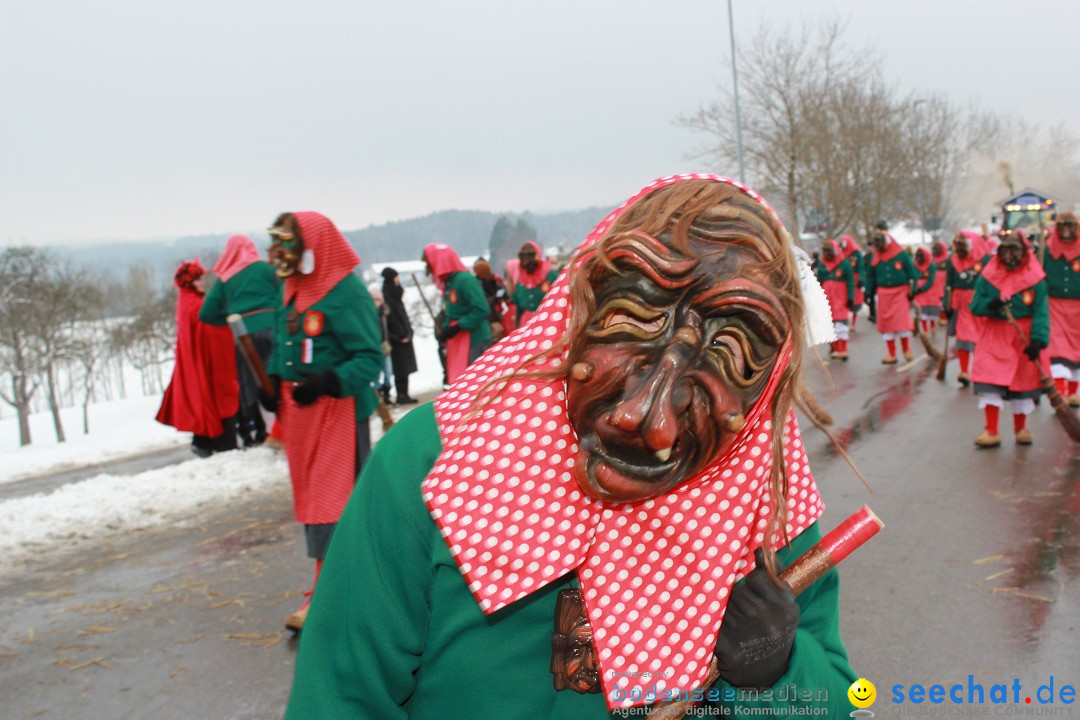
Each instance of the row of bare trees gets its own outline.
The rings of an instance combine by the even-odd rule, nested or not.
[[[142,371],[144,393],[161,390],[161,366],[172,360],[175,298],[170,289],[162,289],[148,268],[132,268],[125,284],[110,276],[77,267],[40,248],[20,246],[0,249],[0,400],[16,410],[21,446],[31,443],[30,417],[37,394],[42,391],[52,416],[58,442],[66,440],[60,407],[78,402],[82,408],[83,432],[89,432],[89,405],[100,398],[125,397],[124,370],[126,363]]]
[[[795,32],[764,25],[738,54],[742,133],[747,181],[776,202],[789,228],[809,228],[829,237],[845,232],[866,234],[879,219],[911,218],[932,232],[988,218],[992,203],[1010,192],[1000,173],[988,168],[1025,166],[1031,171],[1019,185],[1043,186],[1066,197],[1080,189],[1075,140],[1060,127],[1046,133],[1013,117],[998,117],[974,108],[962,108],[943,96],[903,91],[886,81],[881,57],[871,49],[852,50],[844,45],[844,23],[832,18]],[[729,171],[738,165],[734,94],[722,88],[720,99],[676,120],[707,138],[693,154]]]

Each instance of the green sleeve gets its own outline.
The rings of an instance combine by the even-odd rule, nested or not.
[[[326,321],[349,358],[333,368],[341,383],[341,396],[359,396],[363,393],[371,394],[371,384],[377,380],[384,364],[384,356],[381,350],[381,329],[373,300],[363,283],[355,276],[349,276],[334,289],[336,307],[326,313]]]
[[[854,274],[849,264],[841,262],[841,264],[847,289],[847,303],[849,307],[854,305],[855,299],[855,287]]]
[[[738,706],[734,716],[758,714],[743,708],[770,708],[772,717],[799,714],[786,712],[780,708],[813,707],[828,708],[823,716],[837,718],[847,716],[852,708],[846,692],[858,676],[851,667],[840,635],[838,602],[840,581],[834,567],[796,598],[801,613],[788,669],[771,689],[758,691],[735,688],[721,679],[714,686],[713,705]],[[790,547],[778,552],[778,559],[782,565],[788,565],[822,538],[816,522],[792,542]],[[796,693],[808,691],[814,695],[810,698],[790,697],[792,689]]]
[[[296,671],[285,720],[392,720],[410,715],[405,705],[415,689],[415,677],[425,648],[432,577],[432,542],[441,542],[422,502],[419,487],[441,450],[431,404],[410,412],[375,446],[361,473],[357,487],[336,529],[300,640]]]
[[[931,262],[929,266],[927,277],[922,283],[917,286],[916,293],[921,293],[925,292],[931,288],[933,284],[937,271],[935,263]]]
[[[457,320],[458,324],[465,330],[471,331],[486,323],[490,309],[479,281],[466,272],[461,272],[454,276],[454,286],[458,294],[458,304],[448,304],[447,316],[448,320]]]
[[[980,275],[976,280],[974,287],[974,295],[970,305],[971,312],[977,316],[1004,319],[1004,315],[1003,310],[999,309],[995,311],[990,309],[990,303],[995,299],[1000,299],[1000,294],[997,288]]]
[[[225,288],[226,282],[218,279],[214,283],[210,290],[205,296],[202,307],[199,313],[199,320],[204,323],[219,326],[227,325],[227,317]]]
[[[865,293],[872,296],[876,291],[876,285],[875,268],[871,262],[874,256],[873,253],[867,253],[864,257],[864,270],[861,276],[863,282]]]
[[[1050,323],[1048,297],[1048,286],[1045,280],[1040,280],[1034,287],[1035,298],[1034,298],[1030,340],[1041,343],[1043,348],[1048,347],[1050,331]]]
[[[958,276],[952,263],[949,261],[947,265],[945,289],[943,301],[943,307],[947,309],[951,308],[951,304],[952,290],[957,280]]]
[[[910,290],[914,292],[915,286],[919,278],[919,273],[910,254],[905,251],[900,255]]]

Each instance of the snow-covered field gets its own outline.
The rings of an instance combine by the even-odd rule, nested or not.
[[[0,578],[27,569],[34,558],[52,559],[59,554],[91,545],[105,538],[164,525],[178,526],[197,522],[205,508],[218,507],[260,492],[287,491],[288,476],[284,458],[268,449],[224,453],[130,476],[100,475],[45,493],[0,502]],[[190,443],[190,436],[155,422],[161,396],[146,396],[90,406],[90,434],[82,435],[81,408],[66,409],[63,416],[68,442],[57,444],[48,412],[32,415],[32,446],[18,447],[18,424],[13,414],[0,418],[0,484]],[[441,388],[442,370],[437,355],[437,345],[429,330],[421,327],[415,339],[419,371],[410,376],[410,395],[434,393]],[[419,301],[419,294],[409,279],[405,302]],[[381,423],[372,421],[372,440],[381,438]],[[436,292],[428,287],[428,300],[434,303]],[[398,416],[408,409],[394,410]]]

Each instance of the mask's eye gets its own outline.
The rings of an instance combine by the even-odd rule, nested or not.
[[[606,337],[618,334],[627,334],[637,338],[649,339],[654,337],[663,330],[667,323],[667,318],[664,313],[642,305],[625,298],[618,298],[609,302],[597,312],[594,327],[589,333],[592,337]]]
[[[746,377],[746,360],[744,349],[737,336],[733,332],[724,331],[714,335],[710,342],[710,350],[724,352],[729,359],[732,368],[739,377]]]

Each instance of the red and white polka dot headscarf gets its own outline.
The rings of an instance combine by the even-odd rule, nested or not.
[[[728,453],[697,476],[659,497],[628,503],[608,503],[585,496],[571,473],[579,449],[577,436],[566,415],[566,379],[513,378],[479,413],[471,412],[480,392],[495,394],[488,381],[509,374],[530,357],[563,342],[569,314],[568,277],[564,269],[531,321],[488,351],[434,405],[444,451],[421,486],[425,502],[480,607],[489,615],[572,571],[577,571],[590,621],[605,694],[610,709],[643,703],[639,700],[613,700],[617,688],[626,699],[655,684],[657,692],[694,689],[704,683],[732,585],[753,568],[753,551],[763,543],[771,504],[769,473],[773,462],[770,400],[788,356],[782,355],[763,394]],[[819,518],[824,509],[810,472],[793,412],[783,430],[789,484],[787,534],[794,538]],[[661,187],[687,180],[703,179],[730,184],[772,210],[754,191],[734,181],[713,175],[689,174],[658,179],[600,222],[581,247],[597,242],[626,208]],[[568,346],[554,358],[526,365],[528,371],[556,370],[566,361]]]

